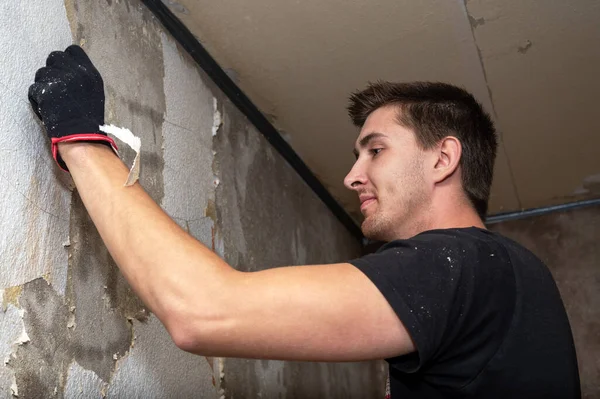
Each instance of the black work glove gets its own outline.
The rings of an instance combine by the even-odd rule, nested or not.
[[[72,44],[64,51],[55,51],[48,56],[45,67],[39,69],[35,76],[35,83],[29,87],[29,99],[33,109],[44,125],[52,143],[52,153],[55,160],[63,170],[68,171],[67,167],[58,152],[57,143],[79,141],[92,142],[105,144],[117,152],[117,147],[113,140],[98,128],[104,124],[104,104],[105,98],[102,77],[81,47]]]

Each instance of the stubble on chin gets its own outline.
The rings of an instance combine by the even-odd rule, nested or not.
[[[428,205],[428,199],[424,193],[419,191],[412,193],[411,198],[406,198],[397,205],[397,208],[403,210],[398,213],[392,214],[375,212],[364,219],[361,225],[361,229],[365,237],[372,240],[388,242],[392,240],[412,237],[422,231],[424,225],[422,216],[427,213]]]
[[[371,240],[382,241],[389,241],[389,221],[385,220],[381,215],[374,214],[365,218],[361,226],[361,229],[365,237]]]

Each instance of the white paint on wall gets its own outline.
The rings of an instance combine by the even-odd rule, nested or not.
[[[18,389],[13,371],[9,368],[8,364],[18,345],[22,344],[26,336],[28,341],[28,339],[22,317],[24,311],[9,303],[5,310],[0,308],[0,394],[0,398],[12,398],[13,393],[18,393]],[[0,297],[0,303],[2,302]]]
[[[67,383],[65,387],[65,392],[64,397],[71,399],[79,399],[98,398],[102,397],[102,390],[105,384],[102,381],[97,374],[90,370],[86,370],[74,361],[69,368],[67,378]]]
[[[217,135],[218,131],[222,124],[222,119],[221,114],[218,108],[218,100],[215,98],[213,98],[213,120],[212,135],[213,137]]]
[[[41,67],[50,51],[65,49],[71,42],[71,34],[63,0],[45,0],[40,2],[4,1],[0,3],[0,120],[0,130],[4,136],[0,146],[0,247],[0,288],[20,285],[41,276],[50,281],[58,292],[64,295],[67,272],[67,251],[62,244],[68,240],[70,191],[56,179],[61,172],[56,166],[50,155],[49,141],[31,109],[27,97],[28,86],[33,82],[36,70]],[[6,341],[3,334],[0,341]]]
[[[213,220],[204,213],[210,201],[215,202],[214,187],[215,178],[212,172],[213,155],[212,140],[215,121],[215,101],[209,88],[204,84],[195,65],[183,59],[174,41],[163,33],[162,38],[165,77],[164,82],[166,109],[163,126],[163,142],[164,168],[163,172],[164,194],[162,206],[167,213],[194,236],[210,247],[212,243]]]

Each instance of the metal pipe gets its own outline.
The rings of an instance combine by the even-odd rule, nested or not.
[[[552,206],[536,208],[521,211],[498,214],[487,217],[485,221],[485,225],[530,217],[538,216],[550,213],[569,210],[584,207],[596,205],[600,205],[600,198],[598,199],[594,199],[578,201],[570,203]]]

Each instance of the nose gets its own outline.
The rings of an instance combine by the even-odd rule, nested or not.
[[[358,160],[357,160],[350,171],[346,176],[344,180],[344,186],[350,190],[356,190],[360,187],[366,184],[367,179],[365,174]]]

